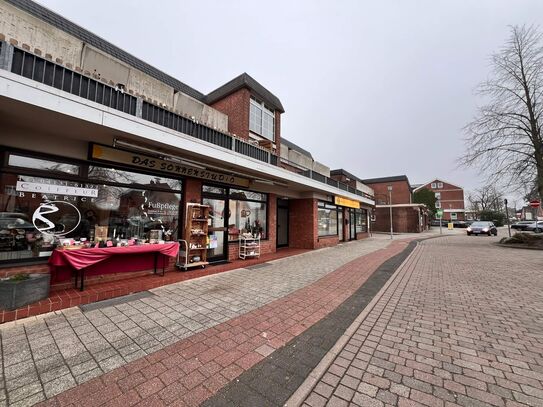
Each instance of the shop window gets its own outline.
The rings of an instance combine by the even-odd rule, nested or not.
[[[145,174],[126,171],[113,168],[108,168],[96,166],[90,166],[88,175],[89,179],[102,181],[111,183],[128,184],[134,186],[148,187],[169,190],[181,190],[181,185],[180,180]]]
[[[267,238],[267,232],[266,228],[267,220],[267,204],[264,202],[257,202],[233,199],[229,199],[228,233],[230,241],[237,241],[239,237],[239,234],[250,233],[254,236],[260,236],[262,240]]]
[[[367,232],[367,211],[364,209],[357,209],[356,211],[355,209],[356,219],[356,228],[355,228],[357,233]]]
[[[338,218],[337,213],[338,209],[336,206],[324,203],[325,202],[319,202],[318,205],[317,219],[318,225],[318,236],[338,235]]]
[[[10,154],[8,161],[9,166],[48,171],[52,173],[59,173],[64,174],[79,175],[80,166],[72,164],[62,163],[49,160],[35,158],[18,155]]]
[[[451,220],[457,220],[457,213],[452,212],[451,215]]]
[[[0,260],[9,261],[49,256],[54,248],[66,238],[78,242],[88,241],[109,240],[114,244],[122,240],[137,239],[141,241],[158,240],[176,240],[178,230],[180,191],[148,189],[90,183],[84,183],[41,177],[5,173],[0,175],[0,252]]]
[[[266,202],[267,198],[266,194],[252,191],[241,190],[235,189],[231,189],[230,192],[230,198],[242,199],[247,200],[252,200]]]
[[[253,98],[251,98],[250,103],[250,131],[263,137],[273,141],[275,140],[274,135],[274,121],[275,115],[274,111],[269,109],[262,103],[260,103]]]
[[[205,185],[203,185],[202,190],[203,193],[208,193],[212,194],[225,195],[227,194],[227,189],[225,188],[213,186]]]

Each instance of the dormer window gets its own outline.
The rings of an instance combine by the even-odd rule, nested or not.
[[[250,120],[249,127],[250,131],[260,136],[270,140],[275,141],[274,132],[274,123],[275,115],[274,111],[267,108],[264,104],[259,102],[255,99],[251,97],[250,102]]]

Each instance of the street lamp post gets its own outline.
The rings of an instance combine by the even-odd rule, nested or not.
[[[389,205],[390,223],[390,239],[393,239],[393,232],[392,213],[392,185],[388,185],[387,188],[389,195]]]
[[[509,218],[508,209],[507,204],[508,206],[508,200],[506,199],[504,199],[504,203],[505,207],[506,216],[508,228],[508,233],[509,237],[511,237],[511,233],[510,222]]]

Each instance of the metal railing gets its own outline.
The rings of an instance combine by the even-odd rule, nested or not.
[[[279,161],[283,162],[288,161],[281,158],[267,150],[202,124],[191,118],[180,115],[125,92],[118,87],[110,85],[30,52],[7,43],[0,40],[0,68],[41,83],[103,105],[108,107],[213,144],[275,166],[279,166]],[[298,169],[297,173],[317,181],[373,200],[372,196],[341,182],[337,181],[305,167],[291,162],[290,165]]]

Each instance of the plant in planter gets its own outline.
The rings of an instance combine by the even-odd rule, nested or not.
[[[50,274],[36,274],[20,273],[7,278],[0,279],[0,309],[9,310],[13,310],[48,297],[50,285]]]

